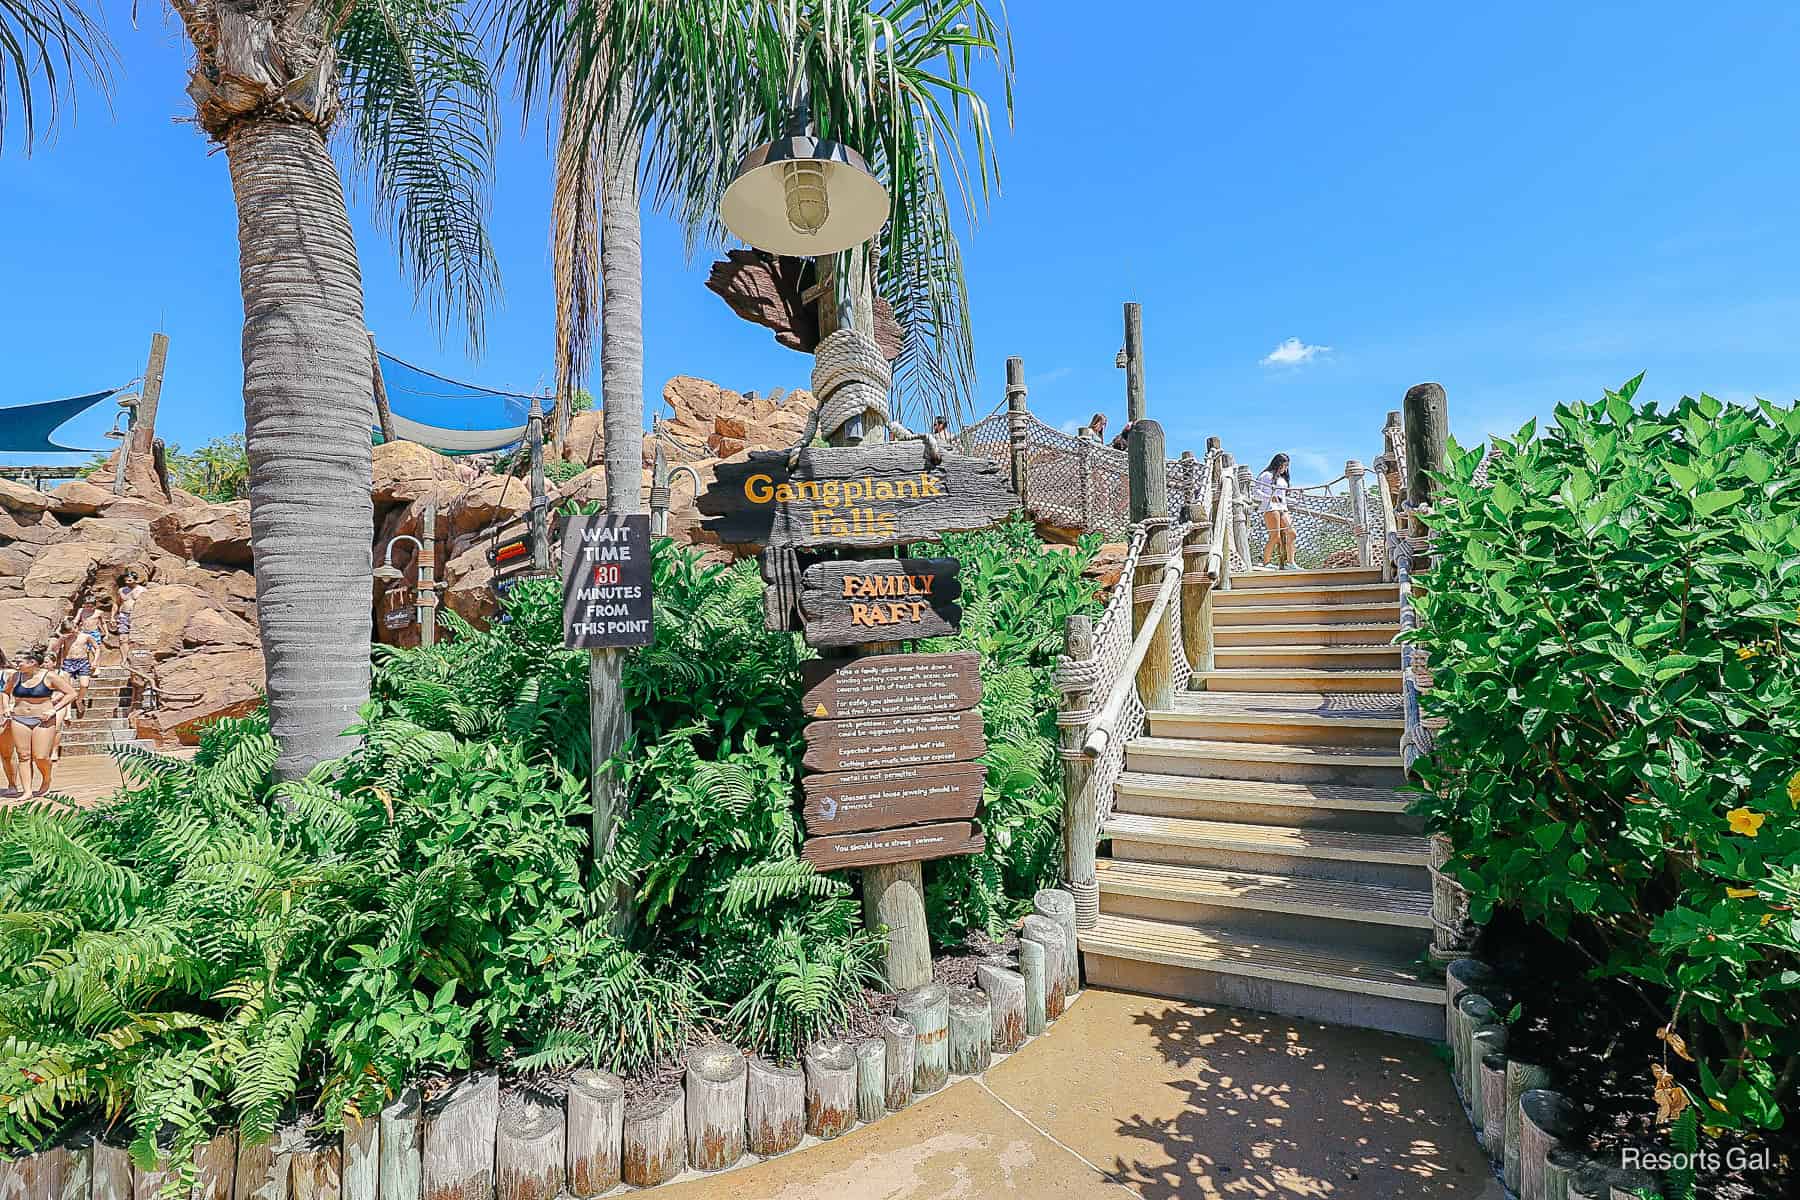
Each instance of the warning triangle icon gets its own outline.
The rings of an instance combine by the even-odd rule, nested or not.
[[[827,717],[828,713],[826,708],[821,702],[816,706],[813,716],[820,718]]]

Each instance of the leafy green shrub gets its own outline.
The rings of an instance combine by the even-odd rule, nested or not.
[[[1800,523],[1800,411],[1767,405],[1752,409],[1686,398],[1668,412],[1633,403],[1637,379],[1599,403],[1558,406],[1553,426],[1493,444],[1485,488],[1473,483],[1482,450],[1453,448],[1432,524],[1442,553],[1418,603],[1435,680],[1427,708],[1444,722],[1435,755],[1420,764],[1428,794],[1418,806],[1458,847],[1451,871],[1470,891],[1477,921],[1504,904],[1589,949],[1600,972],[1634,982],[1666,1016],[1671,1069],[1712,1127],[1780,1126],[1800,1061]]]

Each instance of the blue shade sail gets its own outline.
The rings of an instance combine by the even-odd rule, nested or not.
[[[121,389],[114,388],[94,393],[33,404],[0,408],[0,453],[40,454],[47,453],[90,452],[90,448],[71,446],[57,441],[51,436],[59,427],[116,394]]]
[[[532,396],[459,382],[416,366],[378,350],[379,364],[395,435],[447,454],[468,454],[495,451],[520,442],[525,435]],[[554,397],[540,397],[547,418],[551,415]]]

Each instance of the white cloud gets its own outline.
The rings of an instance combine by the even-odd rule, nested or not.
[[[1059,427],[1061,432],[1071,436],[1077,435],[1083,427],[1083,423],[1079,419],[1073,418],[1063,421]]]
[[[1280,343],[1267,355],[1260,360],[1260,365],[1267,367],[1278,367],[1297,366],[1323,354],[1327,354],[1332,350],[1331,346],[1307,344],[1297,337],[1289,337]]]
[[[1069,366],[1060,366],[1044,372],[1031,374],[1028,379],[1028,384],[1039,385],[1046,385],[1063,379],[1073,374],[1074,369]]]

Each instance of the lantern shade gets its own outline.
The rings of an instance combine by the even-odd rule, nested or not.
[[[842,143],[790,132],[747,153],[722,199],[719,214],[728,229],[747,244],[778,255],[817,256],[844,251],[872,239],[887,221],[890,209],[889,194],[871,172],[862,156]],[[828,213],[815,232],[796,227],[788,215],[789,176],[796,168],[822,176]]]

